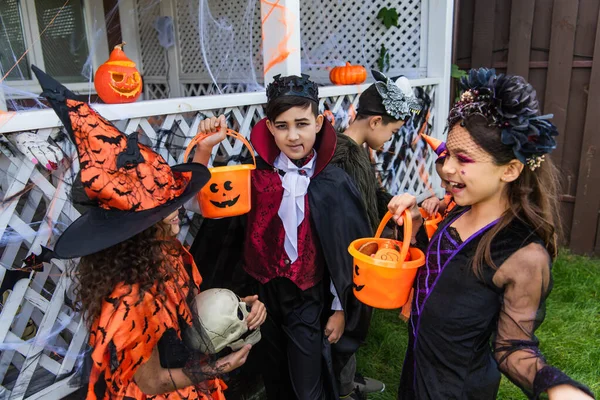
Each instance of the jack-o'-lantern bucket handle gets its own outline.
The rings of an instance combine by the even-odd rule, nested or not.
[[[412,234],[412,216],[410,210],[406,209],[403,214],[404,224],[404,236],[402,242],[402,246],[400,254],[399,260],[405,260],[409,250]],[[379,226],[375,235],[376,239],[380,238],[381,234],[382,234],[385,227],[392,217],[393,215],[388,211],[383,218]]]
[[[253,149],[249,142],[242,135],[235,131],[231,129],[227,129],[226,135],[233,137],[241,141],[249,150],[250,155],[252,156],[253,162],[254,167],[256,167],[256,160]],[[187,160],[192,149],[200,142],[206,138],[211,136],[217,133],[216,131],[215,133],[205,134],[200,134],[195,136],[190,142],[187,147],[183,158],[183,162],[187,162]]]

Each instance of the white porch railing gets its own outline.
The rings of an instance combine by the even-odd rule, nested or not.
[[[70,184],[78,168],[75,150],[68,140],[61,140],[61,125],[53,110],[17,113],[0,126],[2,151],[0,158],[0,282],[10,279],[15,270],[22,267],[22,260],[31,252],[39,252],[42,245],[52,247],[57,235],[80,215],[69,199]],[[51,392],[53,398],[59,398],[75,390],[76,386],[69,385],[71,375],[79,364],[87,333],[80,315],[65,303],[65,294],[72,283],[66,274],[67,262],[58,260],[44,265],[44,269],[14,284],[0,315],[0,399],[41,399]],[[134,103],[127,105],[97,105],[93,107],[128,134],[135,132],[151,141],[170,164],[181,162],[184,148],[196,133],[199,122],[206,117],[223,113],[229,116],[229,125],[247,136],[254,124],[264,116],[263,105],[266,101],[265,92],[158,100]],[[376,158],[387,167],[385,184],[395,192],[402,190],[418,193],[427,190],[422,178],[427,175],[433,176],[433,161],[417,136],[421,126],[405,128]],[[13,147],[11,136],[21,131],[34,131],[40,136],[59,145],[73,162],[68,166],[66,162],[56,171],[50,173],[36,166]],[[358,95],[367,85],[355,86],[325,87],[320,89],[320,107],[332,111],[338,127],[345,125],[358,100]],[[419,86],[433,100],[440,84],[439,79],[419,79],[412,82],[413,86]],[[241,142],[224,142],[221,148],[225,155],[237,155],[243,148]],[[434,108],[430,103],[429,114],[418,123],[424,123],[426,132],[431,133]],[[182,230],[181,239],[190,244],[193,238],[186,225]],[[37,329],[35,336],[24,334],[29,324]]]

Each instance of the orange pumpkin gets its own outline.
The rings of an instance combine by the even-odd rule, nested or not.
[[[242,215],[250,211],[251,205],[250,172],[255,168],[253,164],[242,164],[240,165],[226,166],[210,168],[211,174],[211,179],[200,191],[197,196],[199,201],[202,214],[204,218],[218,218]]]
[[[340,85],[344,85],[359,84],[364,82],[367,78],[367,72],[365,68],[361,66],[356,65],[352,65],[347,61],[345,66],[341,66],[335,67],[330,71],[330,80],[333,84]]]
[[[104,102],[109,104],[124,103],[130,103],[136,101],[142,93],[142,80],[135,63],[126,56],[123,50],[124,43],[115,46],[108,60],[99,67],[95,75],[94,84],[98,95]]]

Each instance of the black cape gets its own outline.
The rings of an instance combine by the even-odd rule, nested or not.
[[[361,342],[366,338],[372,313],[372,308],[358,301],[352,292],[353,266],[353,258],[348,252],[348,247],[353,240],[372,236],[372,230],[359,192],[349,176],[341,169],[333,165],[327,165],[321,172],[312,178],[308,189],[309,203],[312,223],[322,248],[328,274],[332,279],[346,315],[345,335]],[[217,287],[229,288],[240,295],[255,294],[255,283],[245,272],[242,267],[245,232],[247,225],[245,216],[218,219],[204,219],[190,250],[203,278],[202,289]],[[273,169],[270,165],[257,157],[257,169]]]

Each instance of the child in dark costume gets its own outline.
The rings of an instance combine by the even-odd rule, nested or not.
[[[439,199],[434,195],[424,200],[420,205],[426,212],[429,216],[440,213],[445,217],[456,205],[450,192],[446,175],[443,171],[443,165],[447,152],[445,143],[438,139],[422,134],[423,138],[435,153],[438,157],[435,162],[436,171],[441,179],[441,186],[446,192],[442,200]]]
[[[332,370],[330,343],[335,343],[344,335],[360,342],[365,339],[372,309],[357,301],[352,292],[352,259],[347,251],[348,244],[354,239],[368,236],[371,231],[361,197],[348,175],[330,163],[336,147],[336,135],[333,128],[318,112],[318,87],[304,75],[286,77],[276,76],[267,89],[266,118],[256,124],[251,133],[251,141],[258,155],[256,170],[252,172],[252,209],[246,217],[202,222],[201,235],[191,248],[197,260],[212,255],[213,265],[206,265],[208,275],[215,274],[225,258],[230,268],[237,263],[235,256],[241,257],[243,269],[259,292],[260,299],[265,302],[269,315],[266,323],[261,327],[262,339],[257,346],[268,398],[276,400],[285,399],[315,400],[322,399],[337,399],[339,389]],[[206,133],[225,130],[224,119],[214,119]],[[206,231],[220,232],[219,242],[207,240]],[[243,273],[230,270],[235,279]],[[223,284],[216,278],[210,284]]]
[[[470,71],[469,75],[461,80],[462,98],[450,112],[447,151],[443,169],[457,205],[440,225],[429,245],[426,265],[418,271],[415,283],[415,294],[409,327],[409,342],[398,393],[398,399],[473,399],[490,400],[496,398],[502,372],[531,399],[538,399],[546,392],[551,400],[588,400],[594,398],[589,389],[548,364],[541,354],[535,332],[544,319],[544,303],[552,287],[551,263],[557,252],[558,211],[555,168],[545,155],[555,148],[556,127],[540,114],[535,91],[522,77],[501,75],[484,68]],[[398,223],[403,223],[401,213],[408,208],[415,208],[415,197],[406,194],[394,198],[389,207]]]
[[[89,210],[70,225],[56,242],[53,253],[47,253],[46,258],[82,259],[72,272],[76,279],[77,298],[90,329],[91,367],[86,398],[94,400],[125,399],[224,400],[225,383],[218,377],[243,365],[250,350],[250,345],[216,360],[204,354],[193,351],[184,344],[181,334],[188,329],[197,329],[202,334],[200,323],[194,317],[188,303],[198,293],[202,279],[191,256],[175,237],[179,230],[178,211],[186,201],[194,196],[211,177],[205,165],[189,163],[169,167],[163,158],[149,147],[138,143],[136,132],[126,136],[84,102],[77,101],[74,94],[34,66],[45,96],[59,116],[77,149],[81,174],[81,184],[88,199]],[[250,329],[256,329],[266,318],[265,306],[253,296],[243,299],[252,309],[247,321]]]
[[[375,169],[369,157],[365,144],[371,149],[378,149],[395,135],[410,117],[421,110],[421,105],[414,95],[408,79],[402,76],[395,83],[377,71],[372,72],[377,81],[360,94],[356,119],[342,134],[338,134],[336,151],[331,162],[348,173],[359,190],[369,218],[369,222],[374,233],[387,210],[387,205],[392,197],[378,182]],[[383,391],[385,387],[382,382],[369,378],[364,378],[358,374],[355,378],[356,366],[355,352],[358,348],[358,343],[351,343],[343,338],[341,342],[333,346],[334,368],[339,377],[341,398],[349,396],[355,389],[362,394]]]

